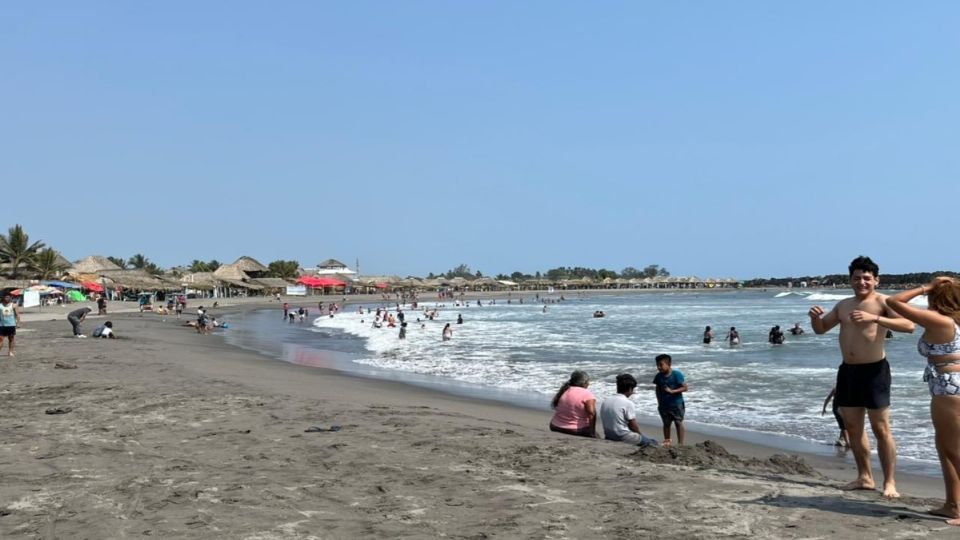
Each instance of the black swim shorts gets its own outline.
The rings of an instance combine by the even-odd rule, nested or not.
[[[657,409],[663,423],[666,424],[677,422],[683,422],[685,414],[685,403],[680,403],[669,407],[659,408]]]
[[[16,336],[16,326],[0,326],[0,336],[6,337],[9,336]]]
[[[889,365],[886,359],[866,364],[851,364],[843,363],[838,369],[836,384],[837,391],[834,399],[838,407],[863,407],[869,409],[881,409],[889,407],[890,403],[891,376]]]

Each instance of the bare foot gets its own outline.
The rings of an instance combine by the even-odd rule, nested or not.
[[[841,487],[840,489],[845,491],[864,490],[875,490],[875,484],[873,480],[867,479],[858,478],[858,479],[847,484]]]
[[[672,443],[671,439],[663,439],[661,442],[661,446],[666,447],[668,447],[672,445]]]
[[[949,518],[960,518],[960,509],[957,508],[957,505],[946,503],[940,507],[931,509],[926,512],[933,515],[941,516]]]
[[[883,488],[882,496],[886,498],[899,498],[900,496],[899,492],[897,491],[894,483],[889,483],[888,485],[886,482]]]
[[[955,526],[960,526],[960,519],[950,519],[945,521],[948,525]]]

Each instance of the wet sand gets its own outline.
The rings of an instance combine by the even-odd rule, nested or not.
[[[203,336],[155,314],[112,313],[120,340],[73,339],[67,322],[28,320],[18,336],[18,357],[1,357],[0,538],[117,538],[139,536],[190,538],[353,538],[378,536],[420,538],[641,538],[666,535],[684,538],[806,538],[813,537],[890,538],[951,537],[960,532],[922,511],[940,503],[938,478],[901,477],[902,500],[885,502],[877,492],[843,492],[838,489],[853,467],[807,457],[776,456],[770,449],[726,439],[704,444],[703,436],[690,435],[693,448],[642,450],[622,444],[549,433],[546,412],[280,362],[228,346],[217,336]],[[341,430],[304,432],[312,426]]]

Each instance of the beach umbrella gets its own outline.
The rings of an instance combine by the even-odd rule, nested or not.
[[[86,300],[86,297],[80,291],[76,290],[69,290],[66,295],[68,299],[74,302],[82,302]]]
[[[56,295],[63,294],[61,290],[45,285],[34,285],[32,286],[15,290],[11,292],[11,295],[16,296],[22,295],[25,291],[35,291],[42,295]]]
[[[82,287],[95,292],[102,293],[104,290],[101,284],[91,281],[85,281],[81,283]]]
[[[41,284],[62,289],[78,289],[82,287],[77,284],[69,282],[59,281],[43,281]]]

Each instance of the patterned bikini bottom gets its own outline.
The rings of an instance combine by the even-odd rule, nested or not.
[[[923,379],[928,385],[929,390],[932,396],[960,396],[960,372],[938,373],[933,364],[928,363],[924,372]]]

